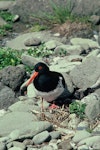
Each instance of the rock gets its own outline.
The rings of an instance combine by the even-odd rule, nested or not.
[[[76,142],[76,143],[81,141],[82,140],[87,138],[91,136],[91,134],[85,130],[79,130],[81,131],[76,131],[76,132],[72,140],[74,141],[72,142]]]
[[[35,110],[39,111],[41,109],[36,105],[35,104],[33,100],[29,100],[27,97],[27,100],[23,101],[19,101],[9,107],[8,110],[12,111],[16,112],[14,111],[23,112],[32,112],[30,111]]]
[[[61,133],[67,134],[70,135],[71,134],[72,135],[73,134],[74,136],[75,132],[76,131],[72,130],[63,128],[57,127],[57,129],[55,129]]]
[[[26,39],[24,43],[26,47],[27,46],[37,46],[41,44],[41,40],[38,38],[31,37],[31,38]]]
[[[78,124],[77,129],[78,130],[85,130],[83,129],[87,130],[89,127],[89,122],[88,122],[84,120],[85,121],[82,121]]]
[[[28,33],[22,34],[18,36],[12,40],[9,40],[6,44],[6,46],[12,48],[13,49],[20,50],[24,49],[25,50],[29,49],[31,47],[25,46],[25,44],[24,43],[26,39],[33,37],[35,38],[39,38],[41,41],[42,42],[46,42],[52,39],[53,40],[57,39],[55,40],[60,41],[60,38],[58,37],[53,37],[53,35],[49,32],[51,31],[42,31],[38,32]]]
[[[22,63],[25,65],[30,66],[28,67],[33,67],[34,70],[34,65],[39,62],[39,60],[32,56],[26,54],[22,54],[21,59]]]
[[[81,145],[83,146],[79,146],[78,149],[79,150],[88,150],[88,146],[86,145]]]
[[[53,149],[54,150],[58,150],[58,146],[57,143],[51,142],[49,142],[49,147],[50,145]]]
[[[99,54],[96,56],[100,58],[100,54]]]
[[[54,132],[50,132],[51,139],[57,139],[61,138],[61,136],[60,132],[56,131],[52,131]]]
[[[78,146],[85,144],[89,147],[90,145],[90,147],[94,145],[96,141],[97,143],[97,140],[100,144],[100,136],[92,136],[94,137],[89,137],[80,141],[78,144]]]
[[[68,128],[75,129],[76,129],[80,121],[80,119],[75,116],[77,115],[71,114],[69,115],[70,121],[68,123]]]
[[[66,56],[67,61],[72,62],[78,62],[76,61],[83,62],[81,61],[85,58],[79,55],[68,55],[70,56]]]
[[[49,141],[50,139],[50,133],[49,135],[48,131],[43,131],[45,132],[42,132],[34,136],[32,140],[33,140],[34,144],[41,144],[46,141]]]
[[[6,144],[2,142],[0,142],[0,150],[6,150]]]
[[[76,1],[76,3],[73,1],[72,0],[73,4],[72,2],[73,6],[74,6],[74,2],[76,5],[77,6],[73,8],[73,14],[81,15],[79,14],[83,15],[87,15],[86,16],[88,15],[95,14],[99,15],[99,9],[100,5],[98,0],[94,1],[96,2],[92,1],[94,2],[91,4],[91,0],[87,0],[87,4],[86,1]]]
[[[98,43],[100,46],[100,34],[99,32],[98,39]]]
[[[59,37],[60,35],[60,33],[55,33],[54,35],[55,37]]]
[[[70,55],[68,54],[73,55],[80,55],[82,53],[83,49],[80,45],[66,45],[62,44],[62,45],[56,47],[54,51],[56,53],[54,54],[61,55],[63,53],[65,53],[66,55]]]
[[[24,150],[18,147],[14,146],[15,147],[11,147],[10,149],[7,150]]]
[[[64,150],[71,150],[72,148],[71,143],[70,145],[70,140],[64,140],[66,141],[62,141],[59,145],[58,143],[58,148]]]
[[[96,141],[93,146],[93,149],[95,150],[99,150],[100,148],[100,140],[98,141]]]
[[[28,138],[31,137],[29,138],[33,137],[38,134],[46,130],[49,131],[51,131],[53,129],[52,124],[46,121],[33,121],[35,122],[32,121],[31,123],[27,124],[28,125],[21,130],[21,135],[20,139],[23,138],[21,139],[26,138]]]
[[[100,97],[95,93],[93,93],[85,97],[81,100],[83,102],[87,104],[85,105],[87,105],[85,109],[85,113],[89,120],[92,121],[100,114]]]
[[[28,145],[33,145],[33,143],[32,139],[25,139],[23,142],[24,145],[28,147]]]
[[[30,98],[35,98],[37,96],[35,92],[33,84],[30,84],[27,89],[27,96]]]
[[[37,120],[36,116],[30,113],[24,112],[10,112],[12,113],[8,113],[4,115],[4,116],[0,118],[0,132],[2,136],[8,135],[9,134],[14,130],[18,129],[21,130],[19,129],[24,129],[26,125],[27,126],[28,125],[27,122],[33,123],[33,120],[37,121],[35,120]],[[8,124],[10,126],[5,126]]]
[[[55,148],[49,145],[45,145],[47,146],[43,146],[40,150],[56,150],[58,149],[53,149]]]
[[[99,25],[100,23],[100,16],[94,15],[92,15],[89,20],[90,21],[95,25]]]
[[[3,26],[7,24],[7,23],[4,19],[0,17],[0,26]]]
[[[61,43],[55,40],[51,40],[47,42],[46,41],[45,45],[47,49],[51,50],[55,49],[58,45],[61,45]]]
[[[98,79],[100,75],[100,68],[99,70],[100,63],[100,59],[96,57],[90,57],[85,60],[87,61],[84,61],[81,65],[77,65],[74,69],[71,70],[70,75],[72,80],[76,87],[78,87],[80,89],[84,89],[84,90],[93,85]]]
[[[7,113],[6,110],[2,109],[0,111],[0,117]]]
[[[85,61],[86,61],[87,58],[92,57],[98,56],[98,55],[100,52],[100,50],[98,49],[96,49],[92,51],[82,60]]]
[[[48,109],[49,105],[50,107],[50,103],[48,103],[48,102],[44,100],[43,103],[43,107],[44,109]],[[42,100],[41,100],[37,102],[37,104],[39,107],[39,109],[42,108]],[[41,99],[41,98],[40,97],[40,99]]]
[[[13,1],[0,1],[0,10],[7,10],[14,5],[15,2]]]
[[[15,93],[11,90],[13,89],[8,88],[10,87],[5,86],[4,85],[0,91],[0,109],[7,109],[9,106],[17,101],[18,101],[18,100],[15,95]],[[9,81],[8,80],[8,82],[9,82]]]
[[[19,15],[15,15],[12,21],[15,22],[16,22],[20,19]]]
[[[96,134],[100,133],[100,124],[99,124],[93,129],[93,133]]]
[[[65,119],[65,120],[61,122],[61,126],[66,127],[68,127],[68,119]]]
[[[2,83],[8,86],[14,90],[19,90],[20,87],[23,82],[24,79],[26,75],[25,67],[24,69],[23,65],[20,65],[16,66],[10,66],[6,67],[3,69],[2,70],[1,74],[2,73],[1,79],[2,77],[1,82],[4,82]]]
[[[9,140],[6,140],[10,142],[15,140],[19,138],[20,134],[20,131],[17,129],[14,130],[10,133],[8,137],[9,137]]]
[[[77,38],[73,38],[70,40],[71,44],[76,45],[85,46],[83,45],[88,45],[90,49],[91,48],[99,48],[99,46],[97,42],[90,39]]]
[[[0,138],[0,143],[4,142],[2,143],[4,143],[8,141],[9,139],[9,137],[7,136],[3,137]]]
[[[50,70],[53,71],[55,71],[63,73],[68,73],[69,74],[71,70],[75,67],[77,66],[75,65],[79,65],[82,63],[80,62],[68,62],[66,58],[67,57],[63,57],[63,60],[62,58],[60,59],[59,60],[57,64],[55,64],[55,63],[50,66]]]
[[[11,12],[15,14],[19,13],[19,14],[21,17],[23,22],[29,22],[30,20],[30,24],[33,20],[32,14],[38,15],[40,16],[43,12],[48,15],[52,10],[53,12],[52,7],[52,5],[48,2],[50,1],[43,0],[45,1],[41,1],[29,0],[27,3],[27,0],[18,0],[15,5],[14,4],[10,10]],[[71,0],[70,2],[71,6],[71,10],[72,14],[77,15],[85,16],[89,16],[93,14],[95,14],[99,15],[99,12],[100,4],[98,0],[96,0],[91,3],[91,0],[83,1],[75,1]],[[61,7],[66,6],[66,1],[68,6],[69,2],[70,1],[63,0],[65,1],[55,0],[56,5],[61,6]],[[17,11],[17,8],[19,8],[19,11]],[[40,11],[38,11],[39,9]],[[29,8],[31,9],[28,9]],[[41,7],[41,10],[40,9]]]
[[[25,150],[26,148],[26,147],[23,143],[15,141],[13,141],[13,146],[16,147],[20,148],[21,150]]]

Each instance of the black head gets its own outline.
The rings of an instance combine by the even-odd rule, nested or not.
[[[49,71],[49,67],[44,63],[40,62],[38,63],[34,66],[34,70],[37,72],[42,73],[48,72]]]

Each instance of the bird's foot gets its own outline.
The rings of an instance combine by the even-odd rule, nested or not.
[[[56,109],[60,107],[59,106],[54,104],[53,104],[48,108],[52,109]]]

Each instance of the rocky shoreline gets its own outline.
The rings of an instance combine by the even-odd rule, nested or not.
[[[60,32],[54,33],[51,31],[44,31],[40,32],[29,32],[17,34],[13,39],[4,39],[3,47],[7,48],[7,47],[21,51],[23,48],[25,52],[30,48],[34,49],[37,45],[37,47],[43,43],[44,43],[44,52],[49,51],[53,52],[47,57],[41,57],[37,58],[29,55],[27,53],[23,53],[21,59],[22,64],[15,66],[10,66],[6,67],[0,71],[0,150],[99,150],[100,148],[100,46],[97,41],[93,38],[95,37],[89,38],[70,37],[70,39],[60,36]],[[50,70],[55,71],[62,73],[65,79],[66,84],[66,88],[63,94],[58,98],[57,103],[59,104],[59,108],[54,110],[49,110],[50,103],[44,101],[44,106],[45,110],[42,114],[41,109],[41,99],[34,94],[34,89],[31,83],[28,88],[27,95],[23,96],[20,95],[20,87],[24,84],[31,74],[27,74],[25,69],[25,65],[32,67],[38,62],[41,61],[47,63],[49,66]],[[69,105],[73,102],[77,102],[80,104],[86,104],[84,117],[82,118],[75,113],[70,113]]]
[[[50,70],[54,70],[63,73],[67,87],[66,86],[67,90],[63,93],[59,99],[62,101],[65,106],[62,106],[58,109],[51,112],[49,108],[50,103],[44,102],[45,111],[43,116],[41,112],[41,101],[38,97],[37,99],[31,84],[28,88],[28,92],[26,96],[17,96],[17,102],[15,102],[15,95],[14,90],[21,85],[24,81],[26,72],[23,65],[15,66],[9,66],[1,70],[0,76],[2,87],[0,92],[0,96],[2,109],[0,112],[0,131],[1,135],[0,142],[1,140],[0,149],[3,150],[16,150],[34,150],[38,149],[43,150],[48,149],[52,150],[63,149],[69,150],[74,149],[82,150],[83,149],[91,150],[89,149],[99,149],[100,145],[100,124],[99,120],[100,108],[100,73],[99,69],[100,63],[100,50],[99,46],[97,42],[89,39],[76,38],[72,38],[69,45],[64,44],[60,42],[59,37],[57,39],[53,39],[53,35],[50,37],[46,38],[45,44],[46,48],[51,49],[55,52],[55,55],[47,59],[39,58],[40,59],[24,54],[22,56],[22,61],[24,65],[32,66],[33,65],[40,61],[48,62]],[[37,41],[42,42],[41,37],[45,40],[44,36],[45,32],[41,32],[39,33],[29,33],[21,35],[12,40],[7,42],[7,46],[15,48],[15,49],[19,47],[20,49],[29,47],[29,43],[34,47],[32,44],[37,44]],[[69,114],[69,108],[66,104],[71,100],[86,104],[85,114],[85,118],[81,120],[76,114]],[[60,56],[58,51],[63,48],[67,52],[65,56],[64,55]],[[29,42],[27,47],[25,45],[25,39]],[[10,105],[9,102],[11,101],[11,95],[13,99]],[[3,110],[4,104],[7,110]],[[87,91],[88,88],[93,90]],[[36,43],[33,42],[36,41]]]

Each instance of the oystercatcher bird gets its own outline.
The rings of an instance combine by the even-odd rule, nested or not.
[[[27,87],[29,84],[33,82],[33,84],[36,95],[41,97],[42,99],[42,111],[43,109],[43,99],[49,102],[52,102],[58,98],[63,92],[65,88],[65,81],[63,75],[60,73],[52,71],[50,71],[48,66],[44,63],[40,62],[36,64],[34,68],[35,71],[26,84],[21,90],[24,91]],[[57,105],[53,104],[52,103],[51,108],[56,108],[56,106]]]

